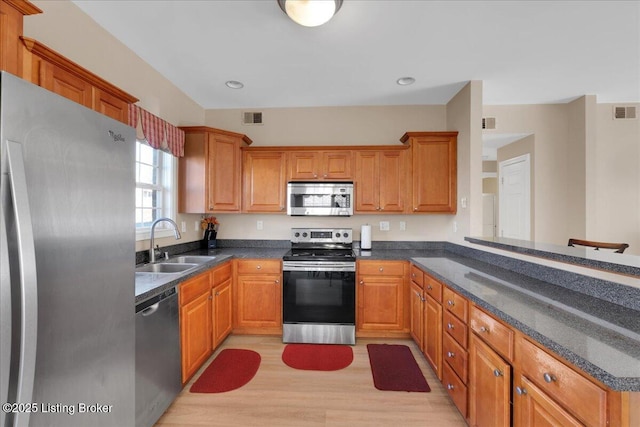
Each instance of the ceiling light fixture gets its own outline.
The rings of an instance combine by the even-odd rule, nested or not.
[[[415,78],[411,77],[402,77],[397,80],[397,84],[403,86],[410,85],[414,83],[415,82]]]
[[[241,89],[245,86],[244,85],[242,82],[230,80],[230,81],[225,82],[225,85],[230,88],[235,89]]]
[[[277,0],[278,4],[285,14],[295,22],[303,26],[312,27],[319,26],[329,21],[339,10],[344,0]]]

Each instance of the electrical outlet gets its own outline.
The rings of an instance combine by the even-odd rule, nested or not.
[[[200,221],[194,221],[194,231],[198,232],[199,230],[200,232]]]
[[[257,230],[263,230],[263,221],[259,220],[257,222]]]
[[[389,222],[387,221],[381,221],[379,225],[380,225],[380,230],[383,231],[389,231],[390,229]]]
[[[457,221],[454,221],[453,224],[453,232],[456,233],[457,233],[458,229],[457,225]]]
[[[186,226],[186,221],[181,221],[181,232],[185,232],[187,231]]]
[[[461,207],[463,208],[467,208],[467,199],[466,197],[462,197],[461,200]]]
[[[401,231],[405,231],[406,229],[406,222],[404,221],[400,221],[399,224],[399,228]]]

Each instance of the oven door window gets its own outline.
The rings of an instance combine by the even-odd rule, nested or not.
[[[355,272],[325,272],[321,271],[309,272],[298,272],[284,271],[283,301],[283,319],[285,323],[316,323],[355,324]]]

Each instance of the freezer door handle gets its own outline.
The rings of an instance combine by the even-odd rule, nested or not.
[[[37,282],[35,249],[33,228],[29,203],[28,192],[22,145],[12,141],[7,141],[6,149],[10,188],[14,208],[19,262],[20,290],[20,324],[21,330],[18,381],[16,396],[16,403],[32,403],[37,345]],[[15,426],[29,426],[29,411],[15,413]]]

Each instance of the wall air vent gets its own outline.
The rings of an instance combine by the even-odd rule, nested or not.
[[[245,125],[262,125],[263,123],[263,113],[261,112],[243,112],[242,115],[242,123]]]
[[[488,130],[492,129],[496,129],[496,118],[494,117],[483,117],[482,120],[482,129],[488,129]]]
[[[636,119],[637,117],[636,106],[613,106],[613,113],[614,119]]]

